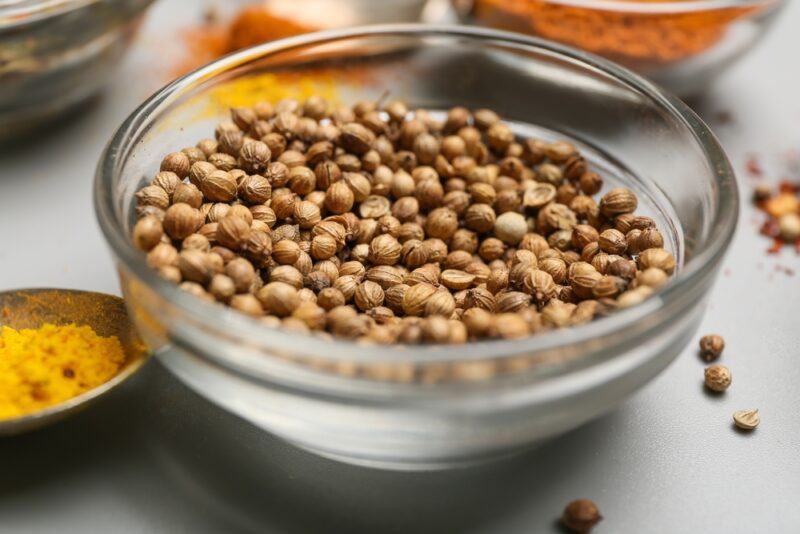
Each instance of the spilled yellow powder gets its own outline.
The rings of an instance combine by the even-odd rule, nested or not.
[[[108,381],[116,375],[125,361],[125,353],[119,340],[115,337],[103,337],[98,335],[88,326],[44,324],[41,328],[16,330],[5,326],[0,329],[0,420],[22,416],[62,402],[88,391]]]
[[[301,101],[315,95],[320,96],[330,101],[337,101],[337,90],[335,80],[323,72],[316,76],[306,72],[302,74],[284,73],[265,73],[239,78],[222,84],[210,90],[207,96],[215,106],[227,108],[252,106],[260,101],[276,102],[285,98],[294,98]]]
[[[316,71],[312,73],[262,73],[238,78],[224,82],[204,92],[189,98],[174,111],[157,123],[151,134],[159,134],[175,129],[183,128],[195,122],[218,117],[222,114],[227,115],[230,109],[236,107],[249,107],[263,101],[274,103],[287,98],[292,98],[302,101],[313,95],[320,96],[335,104],[340,102],[339,92],[342,87],[328,71]]]

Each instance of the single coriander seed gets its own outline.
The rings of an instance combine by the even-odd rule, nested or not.
[[[581,534],[590,532],[595,525],[603,519],[596,504],[592,501],[588,499],[579,499],[571,502],[564,509],[561,520],[562,524],[568,529],[573,532]]]
[[[712,361],[717,359],[722,353],[725,347],[725,342],[721,335],[711,334],[702,337],[699,343],[701,356],[707,361]]]
[[[753,430],[760,424],[760,417],[758,409],[750,409],[737,411],[733,415],[734,423],[738,428],[749,431]]]
[[[727,367],[720,365],[713,365],[705,369],[704,378],[706,387],[712,391],[720,393],[726,391],[732,383],[732,376],[730,371]]]

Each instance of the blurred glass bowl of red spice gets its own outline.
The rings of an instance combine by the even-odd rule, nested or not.
[[[0,142],[22,135],[96,94],[111,77],[112,69],[128,46],[143,13],[153,0],[0,0],[0,127]]]
[[[766,33],[786,0],[471,0],[453,0],[454,5],[464,20],[480,25],[520,32],[552,40],[607,57],[647,76],[680,96],[694,96],[706,89],[711,81],[750,49]]]

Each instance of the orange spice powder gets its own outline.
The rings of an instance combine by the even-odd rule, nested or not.
[[[265,5],[258,4],[242,8],[231,21],[221,22],[211,18],[199,26],[187,28],[182,34],[185,50],[182,59],[173,71],[173,76],[179,76],[229,53],[251,46],[278,39],[315,31],[321,29],[270,12]]]
[[[640,67],[661,65],[683,60],[709,49],[722,39],[728,26],[734,21],[750,14],[762,7],[733,7],[675,13],[641,13],[566,5],[543,0],[476,0],[472,16],[481,24],[539,36],[583,49],[626,64]],[[656,2],[661,0],[630,0],[637,3]]]

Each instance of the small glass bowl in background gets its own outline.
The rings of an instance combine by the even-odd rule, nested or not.
[[[353,28],[300,36],[247,49],[202,68],[161,90],[130,116],[113,137],[98,166],[94,198],[99,222],[118,266],[126,302],[142,336],[172,372],[201,395],[258,426],[316,453],[355,463],[392,468],[427,469],[474,462],[515,451],[579,425],[612,409],[665,368],[693,336],[722,258],[734,233],[738,209],[737,189],[730,165],[712,133],[685,105],[647,81],[607,61],[559,45],[518,34],[476,28],[398,25]],[[314,93],[348,105],[362,99],[399,98],[413,107],[445,110],[455,105],[494,109],[520,133],[575,140],[606,180],[605,190],[622,184],[634,190],[640,199],[640,211],[655,218],[680,267],[669,284],[642,304],[581,326],[546,332],[525,339],[485,341],[458,346],[367,346],[344,340],[274,329],[221,305],[204,302],[160,278],[130,242],[137,189],[153,177],[164,154],[194,144],[213,133],[215,124],[229,118],[229,106],[251,105],[261,99],[304,98]]]
[[[647,76],[669,90],[683,97],[695,96],[706,89],[711,81],[748,51],[765,34],[786,2],[782,0],[638,0],[454,0],[453,4],[465,22],[523,33],[559,42],[601,55]]]
[[[69,109],[96,94],[111,77],[120,57],[130,43],[143,12],[154,0],[0,0],[0,142],[31,131],[49,119]]]

